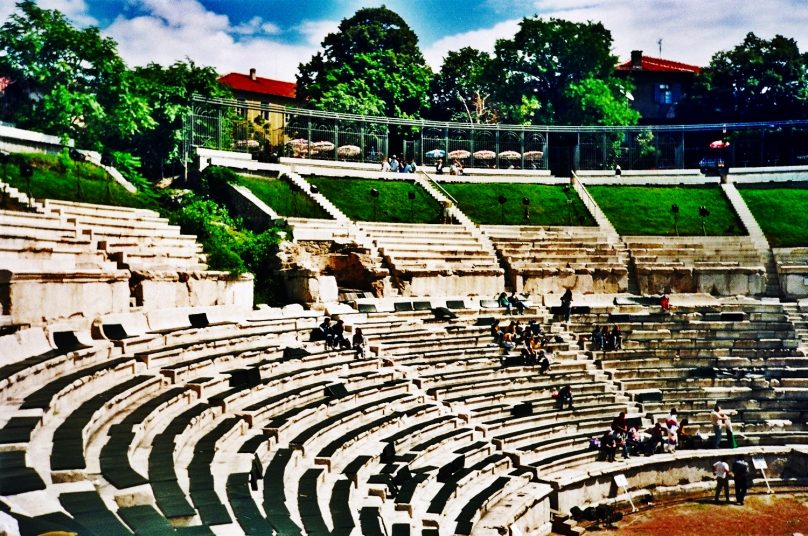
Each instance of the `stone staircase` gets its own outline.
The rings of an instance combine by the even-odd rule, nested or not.
[[[781,297],[781,291],[777,267],[771,248],[762,230],[733,183],[722,183],[721,187],[746,229],[753,243],[760,254],[762,262],[766,270],[767,281],[765,295],[768,297]]]
[[[793,323],[797,337],[800,341],[800,349],[808,356],[808,312],[801,311],[798,303],[785,303],[782,305],[784,311],[788,317],[789,321]]]

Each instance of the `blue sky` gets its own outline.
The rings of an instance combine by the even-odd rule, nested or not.
[[[580,21],[599,20],[613,33],[613,53],[627,60],[632,49],[641,49],[648,55],[659,56],[658,40],[662,39],[662,57],[704,66],[716,51],[728,49],[741,42],[747,32],[752,31],[766,39],[778,33],[797,39],[802,51],[808,50],[808,0],[588,0],[388,0],[381,2],[350,0],[37,0],[42,7],[59,9],[78,25],[95,25],[118,42],[121,54],[129,65],[140,65],[152,61],[165,64],[187,57],[203,65],[212,65],[223,74],[233,71],[246,72],[254,66],[261,76],[293,81],[299,63],[310,59],[327,33],[335,30],[340,20],[349,17],[359,8],[384,5],[400,14],[417,34],[427,62],[437,71],[446,52],[468,46],[491,51],[496,40],[513,36],[522,17],[538,15]],[[0,0],[0,20],[4,20],[14,8],[14,0]]]

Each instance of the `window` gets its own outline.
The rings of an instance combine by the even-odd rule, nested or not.
[[[655,102],[658,104],[663,104],[668,105],[673,104],[673,92],[669,84],[664,84],[660,83],[655,85]]]

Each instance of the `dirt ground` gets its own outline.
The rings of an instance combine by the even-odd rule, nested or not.
[[[696,500],[660,506],[625,516],[623,520],[617,523],[615,529],[588,530],[586,534],[599,536],[612,535],[719,536],[791,536],[798,533],[808,535],[808,493],[784,495],[748,495],[743,506],[732,503],[715,504],[710,500]]]

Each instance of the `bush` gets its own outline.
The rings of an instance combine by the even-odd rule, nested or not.
[[[226,209],[214,201],[191,194],[185,197],[181,208],[173,214],[173,222],[181,226],[183,232],[197,235],[208,256],[208,264],[211,269],[227,271],[234,275],[238,275],[249,272],[255,275],[255,300],[270,303],[279,295],[279,288],[274,276],[275,256],[280,239],[275,227],[259,233],[245,229],[240,219],[233,219]]]

